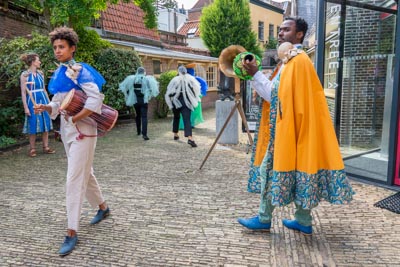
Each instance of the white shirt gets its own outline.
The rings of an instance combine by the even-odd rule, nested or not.
[[[253,77],[252,83],[251,84],[252,86],[256,91],[265,101],[269,102],[271,101],[271,97],[272,85],[274,83],[282,69],[283,64],[278,71],[278,72],[272,80],[272,81],[267,78],[261,71],[257,71],[257,72]]]

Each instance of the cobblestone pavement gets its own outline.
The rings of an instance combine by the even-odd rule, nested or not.
[[[324,202],[313,211],[314,235],[307,237],[282,227],[281,218],[293,218],[293,206],[276,209],[271,233],[252,232],[244,229],[236,222],[236,218],[255,215],[258,208],[259,195],[247,192],[247,172],[250,155],[245,153],[247,137],[241,133],[241,144],[234,146],[217,146],[201,170],[197,170],[215,138],[215,126],[214,109],[205,112],[206,122],[193,129],[199,148],[191,148],[182,136],[180,141],[172,141],[171,120],[152,120],[149,126],[149,142],[136,135],[133,123],[117,125],[110,134],[98,140],[94,166],[96,175],[113,214],[95,227],[88,224],[95,212],[85,201],[82,214],[78,245],[71,255],[60,257],[57,253],[66,228],[65,196],[64,188],[66,169],[66,158],[61,143],[50,143],[58,152],[53,155],[38,154],[36,158],[27,157],[27,147],[0,155],[0,266],[333,266],[400,266],[400,216],[385,210],[373,207],[373,203],[395,193],[386,189],[351,181],[357,193],[351,205],[335,206]]]

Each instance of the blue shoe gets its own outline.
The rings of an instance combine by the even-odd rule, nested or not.
[[[78,240],[78,236],[76,235],[73,237],[65,236],[64,242],[62,244],[60,249],[58,253],[59,253],[60,256],[64,256],[69,254],[72,252],[76,245]]]
[[[271,222],[267,223],[261,223],[259,220],[259,216],[255,216],[255,217],[247,219],[241,218],[238,219],[238,222],[245,227],[252,230],[259,230],[270,231],[271,226]]]
[[[283,220],[282,221],[284,226],[290,229],[296,230],[301,232],[302,234],[307,235],[311,235],[312,233],[312,226],[304,226],[300,224],[295,220],[289,220],[285,219]]]
[[[109,216],[110,212],[110,210],[108,206],[106,210],[103,210],[99,209],[97,213],[93,219],[91,220],[90,224],[96,224],[98,223],[108,216]]]

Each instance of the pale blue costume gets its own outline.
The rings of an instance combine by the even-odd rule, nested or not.
[[[156,97],[159,93],[159,86],[157,80],[152,76],[146,75],[144,67],[139,67],[135,75],[131,75],[125,78],[125,79],[119,86],[119,90],[124,94],[126,105],[129,107],[134,106],[136,114],[135,123],[136,121],[137,133],[138,135],[142,134],[145,140],[150,140],[147,136],[147,125],[148,121],[147,117],[148,109],[148,103],[152,97]]]
[[[137,98],[134,92],[134,84],[141,84],[141,92],[144,96],[143,97],[144,103],[148,103],[152,97],[156,97],[159,93],[158,84],[157,80],[152,76],[146,75],[143,68],[139,67],[137,72],[135,75],[131,75],[127,76],[123,82],[119,86],[119,90],[124,94],[125,98],[126,106],[132,107],[133,105],[137,103]]]

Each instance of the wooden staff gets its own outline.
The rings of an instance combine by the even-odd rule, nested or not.
[[[25,88],[30,97],[32,102],[35,108],[37,105],[33,97],[31,92],[28,88],[27,85],[26,88]],[[34,82],[26,82],[26,85],[31,84],[34,84]]]

